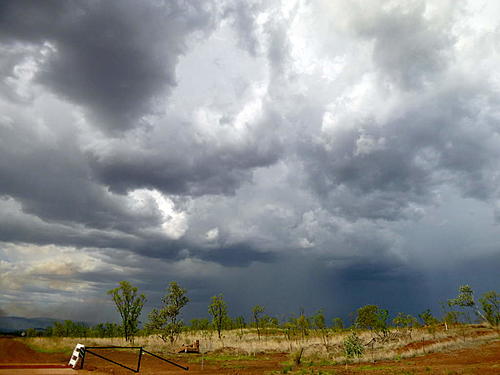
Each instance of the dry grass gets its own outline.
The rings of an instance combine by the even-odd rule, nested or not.
[[[266,334],[259,339],[255,331],[248,329],[243,332],[235,331],[225,331],[220,341],[214,332],[184,332],[173,346],[164,342],[156,336],[145,336],[136,338],[133,346],[141,346],[150,351],[161,353],[172,353],[183,344],[200,340],[200,351],[204,353],[211,352],[215,355],[242,355],[253,356],[260,353],[272,352],[293,353],[303,349],[303,361],[317,361],[342,362],[346,360],[343,353],[343,340],[350,332],[333,333],[329,332],[326,342],[318,332],[310,331],[309,335],[304,338],[287,339],[283,331],[276,330],[271,334]],[[415,329],[410,336],[403,332],[392,330],[385,341],[378,340],[372,341],[372,333],[367,331],[357,333],[366,346],[364,355],[356,361],[362,362],[406,358],[434,352],[453,350],[473,346],[499,337],[498,332],[487,327],[473,326],[452,328],[446,331],[441,326],[434,330],[430,330],[423,328]],[[78,342],[89,346],[132,346],[120,338],[27,338],[28,345],[37,350],[47,352],[70,352]]]

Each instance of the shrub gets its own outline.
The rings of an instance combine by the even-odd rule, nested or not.
[[[352,331],[351,334],[344,339],[343,344],[345,356],[348,358],[361,357],[363,354],[364,350],[364,346],[361,340],[358,336],[355,331]]]

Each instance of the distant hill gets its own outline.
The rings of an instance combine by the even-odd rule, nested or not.
[[[2,316],[0,319],[0,332],[8,333],[13,332],[23,331],[29,328],[44,329],[50,326],[55,322],[61,320],[55,319],[39,317],[41,318],[28,318],[8,316]]]

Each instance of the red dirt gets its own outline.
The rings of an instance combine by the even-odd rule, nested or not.
[[[24,363],[26,364],[41,363],[68,364],[69,359],[67,355],[62,353],[42,353],[34,351],[22,342],[12,338],[6,337],[0,337],[0,364]]]
[[[424,356],[404,359],[399,361],[386,361],[374,363],[350,364],[346,369],[344,365],[314,366],[309,367],[305,365],[294,369],[294,374],[300,373],[301,368],[310,373],[312,369],[319,370],[337,375],[360,374],[368,374],[387,375],[392,374],[421,375],[425,374],[452,375],[465,374],[500,375],[500,339],[476,347],[440,353],[429,354]],[[172,355],[167,358],[181,364],[189,366],[189,371],[185,371],[144,354],[140,373],[145,375],[160,374],[253,375],[270,374],[273,370],[278,374],[283,367],[283,362],[288,361],[288,355],[284,353],[268,354],[258,354],[256,360],[212,362],[205,361],[201,369],[201,355],[193,354]],[[67,363],[67,355],[62,353],[48,354],[35,352],[29,348],[20,340],[0,338],[0,365],[12,363]],[[85,361],[85,369],[73,373],[83,375],[132,374],[132,372],[107,362],[94,356],[87,354]],[[101,354],[132,367],[137,363],[137,352],[118,350],[99,350]],[[15,374],[34,374],[33,370],[15,370]],[[49,373],[58,374],[59,369]],[[4,370],[0,370],[0,374],[7,374]],[[198,363],[191,363],[194,359]]]

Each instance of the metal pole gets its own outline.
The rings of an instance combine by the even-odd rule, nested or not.
[[[80,369],[83,369],[85,358],[85,356],[86,352],[84,348],[82,351],[81,349],[82,357],[81,365]]]
[[[89,350],[87,350],[87,352],[112,363],[127,369],[133,372],[138,372],[138,370],[136,370],[124,365],[112,360],[102,356],[96,353]]]
[[[151,355],[156,358],[164,361],[182,369],[188,371],[189,369],[189,367],[178,364],[167,359],[161,357],[155,354],[145,350],[142,351],[150,355]]]
[[[140,368],[142,355],[143,349],[141,346],[139,354],[137,369],[137,372],[139,372]]]

